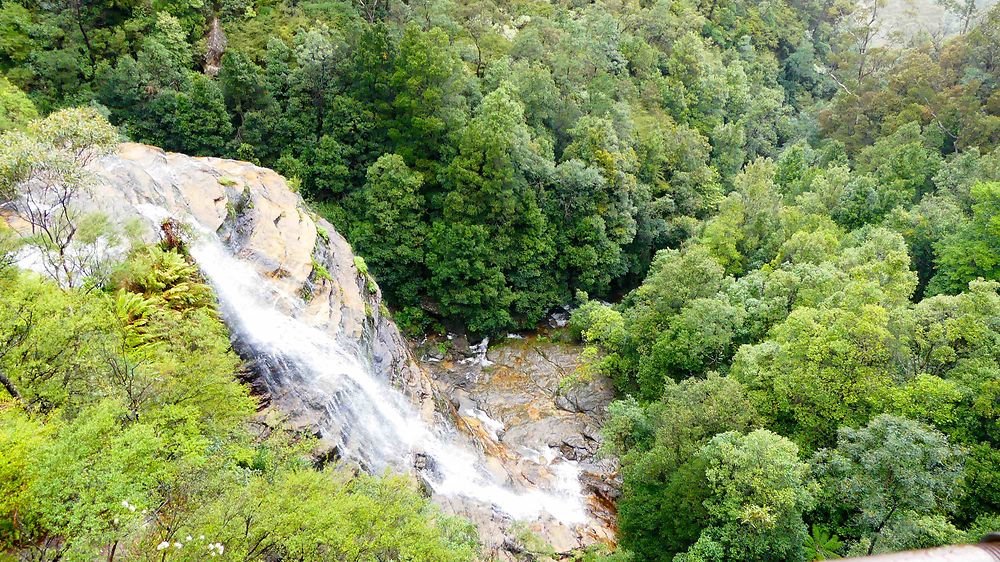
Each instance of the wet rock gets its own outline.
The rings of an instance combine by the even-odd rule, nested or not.
[[[421,452],[419,452],[414,454],[413,468],[417,471],[433,477],[439,476],[439,470],[435,460],[431,456]]]
[[[547,323],[550,328],[563,328],[568,324],[571,313],[570,309],[566,306],[562,306],[557,310],[550,313],[546,320]]]
[[[249,163],[215,158],[194,158],[135,143],[123,143],[115,154],[92,163],[93,187],[77,201],[83,211],[98,210],[119,223],[142,219],[145,239],[151,243],[187,230],[174,223],[164,232],[163,222],[173,216],[192,228],[195,236],[215,233],[234,253],[263,274],[276,289],[275,306],[294,312],[297,318],[341,341],[356,342],[359,357],[371,365],[374,372],[407,395],[426,422],[435,421],[437,409],[450,418],[451,408],[413,358],[406,342],[385,311],[375,280],[357,268],[350,245],[331,225],[314,215],[278,173]],[[358,428],[331,410],[330,400],[317,400],[313,387],[298,369],[274,362],[280,360],[259,354],[234,330],[233,348],[246,360],[246,367],[239,375],[261,399],[262,405],[282,411],[289,431],[314,434],[345,457],[364,454]]]
[[[312,452],[313,465],[316,469],[321,470],[328,466],[337,464],[342,458],[339,450],[335,445],[328,443],[323,443]]]
[[[567,388],[565,382],[576,373],[581,349],[575,345],[551,342],[532,334],[520,338],[510,338],[486,350],[487,364],[468,360],[468,355],[456,351],[438,360],[424,364],[468,424],[468,431],[481,441],[492,442],[496,450],[508,452],[495,455],[502,468],[511,472],[513,478],[542,488],[554,478],[553,466],[566,461],[577,462],[581,469],[581,483],[592,519],[584,525],[564,525],[549,517],[530,523],[529,528],[559,552],[566,553],[593,543],[613,544],[615,540],[615,504],[620,487],[615,462],[598,459],[596,455],[600,444],[599,430],[613,391],[609,381],[600,377]],[[523,546],[511,535],[513,522],[484,518],[480,507],[453,499],[446,504],[449,510],[472,518],[479,528],[489,552],[499,559],[510,559],[515,554],[522,554]],[[503,430],[494,434],[483,431],[482,419],[472,412],[479,412],[503,426]],[[435,346],[437,341],[424,342],[422,349]]]
[[[466,336],[462,335],[449,334],[447,338],[449,346],[452,352],[456,353],[465,357],[471,357],[475,355]]]
[[[621,478],[618,471],[618,465],[616,461],[611,459],[604,459],[593,464],[594,469],[584,471],[581,476],[581,480],[585,487],[595,495],[610,502],[616,502],[621,495]]]
[[[613,396],[613,392],[610,386],[606,384],[606,380],[597,380],[571,386],[563,390],[557,398],[556,403],[558,407],[567,411],[589,414],[600,414],[609,402],[609,397]]]
[[[426,349],[421,359],[425,361],[437,362],[446,358],[448,354],[445,348],[438,346],[433,346]]]

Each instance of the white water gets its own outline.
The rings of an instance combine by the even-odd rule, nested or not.
[[[433,459],[425,476],[436,493],[447,496],[461,496],[492,505],[516,519],[534,519],[546,513],[567,524],[580,523],[586,519],[576,463],[569,461],[553,461],[551,454],[541,460],[554,474],[552,490],[516,490],[492,476],[483,467],[482,458],[452,430],[427,426],[402,394],[373,375],[370,365],[361,359],[354,343],[338,341],[329,334],[295,318],[303,303],[298,297],[285,294],[248,264],[234,257],[212,233],[192,247],[192,254],[215,289],[226,321],[233,333],[253,350],[278,385],[306,385],[310,405],[323,411],[330,423],[324,429],[333,440],[348,445],[347,456],[359,456],[378,470],[387,467],[399,469],[411,466],[415,454],[422,453]],[[162,216],[153,209],[143,209],[144,214]]]

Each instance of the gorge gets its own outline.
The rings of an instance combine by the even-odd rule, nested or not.
[[[561,552],[598,542],[613,543],[613,513],[595,511],[592,491],[582,488],[580,463],[588,464],[597,447],[569,457],[545,444],[507,446],[496,434],[480,430],[477,415],[490,419],[480,410],[471,415],[453,386],[437,382],[419,365],[382,303],[379,289],[345,239],[328,223],[314,216],[278,173],[246,163],[212,158],[193,158],[130,142],[91,167],[97,179],[81,206],[101,211],[119,221],[142,218],[147,236],[155,237],[162,222],[171,218],[189,227],[191,253],[216,292],[234,347],[254,374],[252,385],[285,417],[285,427],[318,435],[323,445],[317,456],[356,463],[371,474],[389,470],[412,474],[443,507],[475,521],[488,548],[498,554],[510,543],[511,526],[519,520]],[[596,438],[596,428],[591,427],[589,440]]]
[[[803,562],[972,545],[1000,529],[1000,5],[993,0],[637,0],[472,0],[241,0],[148,2],[0,0],[0,562],[326,562]]]

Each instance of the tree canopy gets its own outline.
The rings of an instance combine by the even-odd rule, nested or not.
[[[256,440],[243,431],[253,401],[230,379],[236,367],[203,289],[179,305],[142,281],[152,268],[202,288],[184,255],[138,246],[123,265],[73,261],[108,224],[100,216],[52,215],[24,187],[71,195],[87,186],[86,160],[126,138],[193,154],[238,158],[274,168],[349,239],[384,289],[395,320],[410,334],[455,332],[490,337],[533,328],[558,306],[574,308],[567,334],[586,345],[584,370],[609,377],[617,393],[604,426],[603,450],[621,461],[620,560],[792,560],[872,553],[974,540],[1000,518],[1000,8],[942,0],[957,24],[949,31],[893,33],[883,0],[852,2],[709,0],[604,1],[172,0],[151,3],[8,0],[0,7],[0,203],[34,218],[35,235],[23,242],[0,229],[0,333],[3,392],[17,407],[1,408],[0,524],[18,531],[3,547],[57,548],[67,558],[109,543],[142,550],[181,536],[230,537],[258,497],[282,505],[243,525],[243,539],[219,543],[249,559],[311,559],[320,547],[354,558],[459,559],[472,557],[466,528],[439,515],[396,479],[356,478],[303,468],[289,445]],[[46,253],[57,286],[12,268],[16,246],[26,243]],[[383,525],[372,513],[383,503],[392,522],[381,542],[360,544],[353,529]],[[214,389],[188,405],[175,396],[174,371],[187,383]],[[150,387],[131,394],[114,381],[121,368]],[[162,323],[191,331],[171,342],[147,327]],[[124,337],[125,354],[109,355],[105,348]],[[166,514],[147,526],[141,509]]]

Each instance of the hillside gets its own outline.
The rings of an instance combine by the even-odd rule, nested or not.
[[[972,542],[1000,527],[1000,39],[1000,7],[965,0],[908,6],[896,1],[706,0],[238,0],[153,2],[0,0],[0,278],[0,552],[19,559],[147,559],[229,557],[250,561],[375,560],[799,561],[870,555]]]

